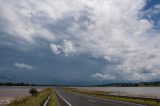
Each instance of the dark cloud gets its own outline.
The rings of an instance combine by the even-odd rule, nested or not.
[[[159,2],[154,2],[151,0],[127,0],[123,1],[111,0],[107,1],[93,0],[94,1],[86,0],[71,0],[70,2],[63,0],[48,0],[44,1],[22,0],[16,0],[12,1],[8,0],[1,0],[0,5],[0,71],[1,81],[7,81],[12,78],[14,82],[19,80],[27,82],[48,83],[65,83],[72,84],[81,83],[79,84],[112,82],[121,81],[143,81],[159,79],[160,74],[159,69],[160,69],[159,62],[160,57],[159,32],[160,23],[159,18],[160,17],[159,13],[160,7]],[[33,71],[24,71],[28,67]]]

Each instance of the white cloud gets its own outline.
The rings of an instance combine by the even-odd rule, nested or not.
[[[72,42],[67,40],[63,40],[63,44],[62,45],[50,44],[50,47],[53,53],[57,54],[64,53],[65,55],[66,56],[67,56],[76,52],[76,50]]]
[[[60,52],[60,46],[55,44],[50,44],[50,47],[53,53],[58,54],[60,54],[61,50]]]
[[[14,63],[14,66],[21,69],[32,70],[33,68],[33,66],[22,63],[16,63],[18,62]]]
[[[112,80],[116,79],[116,77],[109,74],[105,74],[95,73],[97,74],[93,74],[92,77],[96,78],[96,79],[101,81],[104,80]]]
[[[62,48],[61,46],[62,50],[66,56],[67,56],[72,53],[75,53],[76,51],[76,50],[72,42],[67,40],[65,40],[64,39],[63,44]]]
[[[129,76],[133,75],[143,77],[142,79],[146,80],[147,78],[151,79],[156,78],[160,78],[160,68],[159,64],[160,56],[160,34],[153,30],[154,25],[151,20],[144,19],[143,15],[151,12],[156,13],[160,6],[156,6],[153,10],[148,10],[147,12],[143,12],[142,9],[144,7],[146,0],[83,0],[35,0],[37,1],[29,0],[16,0],[12,1],[8,0],[0,0],[0,30],[12,35],[8,37],[14,38],[13,36],[20,40],[22,39],[28,42],[36,42],[34,43],[39,44],[34,38],[41,38],[48,41],[51,49],[53,53],[58,54],[62,53],[67,56],[71,54],[78,53],[89,54],[96,58],[103,58],[110,62],[114,62],[118,61],[120,64],[114,65],[112,73],[118,73],[122,76]],[[107,77],[106,74],[95,74],[98,76]],[[147,75],[141,71],[147,70]],[[132,77],[131,80],[136,80],[136,77]],[[111,70],[106,69],[106,73]],[[56,44],[52,42],[59,42]],[[118,74],[115,75],[118,77]]]

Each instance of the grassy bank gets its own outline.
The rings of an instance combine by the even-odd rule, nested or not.
[[[10,106],[39,106],[43,104],[48,96],[49,95],[51,94],[51,97],[49,101],[50,105],[49,106],[54,106],[54,99],[53,92],[54,94],[53,89],[49,88],[46,89],[41,91],[36,94],[37,95],[32,96],[28,96],[24,98],[15,100],[9,104],[7,105]],[[53,105],[52,104],[53,102]]]
[[[154,100],[143,98],[139,98],[129,97],[115,96],[107,95],[108,93],[107,92],[95,91],[83,90],[72,88],[62,88],[65,90],[71,92],[79,93],[84,94],[91,96],[97,97],[100,98],[109,99],[121,101],[130,102],[139,104],[143,104],[149,106],[160,106],[160,101]]]
[[[54,90],[52,90],[50,100],[49,98],[48,106],[55,106],[55,97]]]

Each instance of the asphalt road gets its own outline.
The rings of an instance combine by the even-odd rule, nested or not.
[[[73,93],[67,92],[60,88],[55,88],[56,90],[57,95],[61,104],[61,106],[144,106],[146,105],[142,105],[126,102],[118,101],[106,99],[104,99],[93,97],[88,96],[75,93]]]

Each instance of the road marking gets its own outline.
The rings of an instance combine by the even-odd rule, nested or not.
[[[88,101],[95,102],[94,100],[87,99],[90,100]]]
[[[50,94],[45,102],[43,106],[47,106],[49,100],[51,96],[51,94]]]
[[[122,101],[115,100],[109,99],[100,98],[87,95],[89,97],[95,99],[100,99],[105,101],[108,100],[117,102],[121,103],[125,103],[134,104],[140,106],[148,106],[146,105],[145,105],[134,103]],[[79,94],[79,95],[83,96],[87,96],[85,95]],[[96,101],[95,100],[95,102],[96,102]]]
[[[58,90],[55,90],[58,96],[64,101],[69,105],[67,106],[72,106],[69,102],[62,97],[57,91]]]

